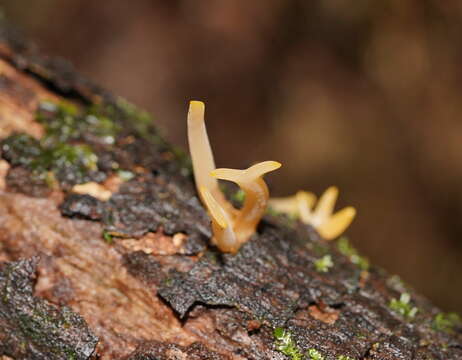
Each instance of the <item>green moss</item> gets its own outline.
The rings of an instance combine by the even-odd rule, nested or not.
[[[66,349],[65,351],[65,355],[67,358],[67,360],[76,360],[77,358],[77,353],[74,351],[70,349]]]
[[[41,103],[37,115],[37,121],[43,125],[45,130],[45,135],[41,142],[45,146],[53,146],[57,144],[69,142],[69,141],[81,139],[89,134],[94,137],[98,138],[99,142],[110,145],[115,142],[115,138],[120,130],[120,126],[113,120],[109,117],[111,113],[111,108],[107,106],[97,105],[87,108],[80,112],[75,105],[66,102],[54,103],[48,101]]]
[[[120,98],[116,104],[103,103],[81,108],[69,102],[57,102],[45,101],[40,104],[36,116],[37,121],[43,126],[45,133],[41,139],[37,140],[25,134],[16,134],[2,142],[3,151],[6,147],[12,151],[3,152],[3,156],[14,166],[22,166],[33,170],[34,176],[38,176],[51,185],[54,181],[47,181],[46,177],[52,172],[50,180],[57,179],[61,184],[72,185],[88,181],[99,181],[104,178],[104,173],[88,173],[98,171],[97,164],[98,159],[93,149],[103,150],[109,152],[120,134],[124,136],[131,135],[145,139],[157,146],[156,151],[166,155],[170,153],[179,167],[180,172],[185,176],[190,176],[192,169],[189,157],[181,149],[172,147],[163,140],[155,126],[150,115],[124,100]],[[119,169],[119,165],[113,161],[102,164],[107,169],[109,165],[113,169]],[[127,173],[120,174],[132,177]]]
[[[314,348],[311,348],[304,354],[297,345],[290,331],[284,329],[284,328],[279,327],[273,330],[273,335],[275,339],[275,346],[278,351],[287,356],[292,360],[325,360],[325,358],[319,351]],[[350,356],[341,355],[337,357],[337,360],[356,360],[349,357]]]
[[[45,145],[28,135],[24,134],[15,134],[10,136],[2,142],[2,147],[4,154],[13,166],[22,166],[31,170],[34,177],[40,178],[50,185],[54,183],[55,175],[48,173],[51,171],[59,178],[65,176],[66,172],[72,171],[74,179],[78,182],[83,181],[88,173],[97,170],[97,161],[98,159],[89,146],[85,145],[72,145],[61,143]]]
[[[30,163],[31,168],[36,171],[43,172],[48,170],[55,171],[59,171],[59,169],[67,167],[76,166],[81,173],[97,170],[97,157],[88,145],[69,145],[60,143],[53,147],[43,149],[42,153]]]
[[[334,266],[334,264],[332,260],[331,255],[324,255],[323,257],[315,261],[314,263],[316,271],[321,272],[328,272],[330,268]]]
[[[351,262],[356,265],[362,270],[368,271],[370,265],[368,259],[359,255],[357,251],[349,242],[348,238],[344,236],[338,240],[337,245],[338,250],[344,255],[348,257]]]
[[[118,98],[117,103],[118,108],[124,113],[124,117],[128,118],[131,123],[126,125],[131,125],[138,135],[145,139],[153,142],[158,145],[164,145],[167,143],[158,134],[158,130],[154,128],[154,124],[151,115],[147,112],[140,109],[126,100],[122,98]]]
[[[459,315],[455,313],[439,313],[434,318],[432,326],[434,330],[441,331],[448,333],[453,333],[455,327],[459,327],[462,326],[462,321]]]
[[[323,360],[325,359],[324,356],[322,356],[320,352],[313,348],[310,348],[307,353],[307,356],[308,354],[310,360]]]
[[[113,235],[109,234],[111,233],[106,230],[103,230],[103,238],[106,243],[111,245],[112,244],[114,243],[113,236]]]
[[[39,109],[36,115],[37,121],[43,125],[46,134],[39,140],[25,134],[15,134],[2,141],[3,156],[14,166],[21,166],[30,169],[33,176],[41,179],[50,186],[56,183],[56,179],[64,183],[75,184],[90,181],[90,173],[96,172],[98,159],[90,145],[80,143],[88,137],[94,142],[105,144],[112,144],[119,129],[117,125],[101,112],[103,111],[95,107],[88,108],[80,112],[75,105],[66,102],[54,103],[47,101],[40,103]]]
[[[244,203],[245,199],[245,193],[242,189],[238,189],[232,196],[232,200],[233,200],[240,205],[242,205]]]
[[[294,341],[290,332],[282,328],[279,327],[274,330],[273,335],[275,339],[275,346],[278,351],[287,356],[292,360],[302,360],[304,357]]]
[[[402,293],[399,300],[395,299],[392,299],[389,304],[390,309],[409,319],[410,319],[414,318],[418,311],[418,307],[413,307],[410,303],[410,297],[409,293]]]
[[[105,143],[109,144],[113,144],[117,135],[121,130],[121,126],[111,117],[113,113],[110,106],[96,105],[92,105],[83,116],[83,122],[85,131],[97,136],[103,139]]]

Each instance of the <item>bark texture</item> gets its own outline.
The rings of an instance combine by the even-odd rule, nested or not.
[[[0,28],[0,183],[0,325],[0,355],[21,359],[285,359],[316,349],[326,360],[349,359],[462,359],[462,332],[458,322],[434,322],[440,311],[424,298],[380,269],[361,267],[351,253],[334,242],[327,243],[310,227],[282,216],[268,216],[261,222],[258,231],[236,256],[221,254],[209,244],[211,232],[207,215],[197,199],[187,158],[161,139],[148,115],[80,77],[66,62],[42,56],[3,24]],[[334,264],[326,273],[319,270],[314,263],[329,254]],[[410,302],[397,307],[390,306],[392,299],[399,299],[402,293],[410,293]],[[284,340],[274,338],[275,328],[283,328]],[[292,345],[293,351],[284,346],[283,341]]]

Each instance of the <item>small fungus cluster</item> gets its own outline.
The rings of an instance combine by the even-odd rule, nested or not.
[[[244,170],[222,168],[216,169],[214,160],[204,121],[205,109],[204,103],[199,101],[191,101],[187,118],[188,128],[188,138],[196,185],[199,196],[205,206],[212,220],[213,237],[212,241],[222,252],[236,253],[239,249],[254,233],[259,222],[266,210],[269,201],[272,208],[277,211],[286,213],[300,218],[302,222],[313,225],[325,239],[329,240],[337,237],[350,225],[356,213],[355,208],[347,207],[333,215],[333,210],[338,194],[337,188],[331,186],[322,196],[313,210],[317,198],[312,194],[301,190],[294,196],[286,198],[269,199],[268,188],[262,176],[279,168],[281,164],[275,161],[263,161]],[[241,209],[234,208],[231,203],[227,201],[218,184],[218,179],[234,182],[238,185],[245,196],[244,204]]]
[[[336,238],[346,230],[353,220],[356,214],[356,209],[350,206],[339,211],[334,214],[333,212],[338,195],[338,189],[335,187],[329,187],[322,195],[316,205],[316,196],[310,192],[302,191],[297,192],[294,196],[270,199],[269,204],[272,209],[276,211],[286,213],[292,216],[299,218],[303,223],[312,225],[319,232],[321,236],[327,240],[331,240]]]

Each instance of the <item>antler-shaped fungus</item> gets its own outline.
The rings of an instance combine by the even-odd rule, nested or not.
[[[315,195],[311,193],[303,191],[299,191],[293,196],[285,198],[278,198],[270,199],[269,204],[274,210],[290,214],[299,217],[303,223],[309,224],[316,228],[320,235],[327,240],[331,240],[337,237],[346,230],[353,220],[356,214],[355,208],[349,206],[333,214],[333,210],[338,196],[338,189],[335,187],[329,187],[320,198],[314,210],[312,209],[316,201]]]
[[[282,164],[274,161],[265,161],[252,166],[244,170],[229,169],[221,168],[216,170],[212,152],[206,130],[204,119],[205,107],[204,103],[197,101],[191,101],[188,114],[188,137],[196,184],[200,197],[212,219],[213,242],[221,251],[235,253],[254,233],[258,224],[266,209],[269,196],[268,188],[262,177],[266,173],[278,169]],[[237,210],[226,200],[219,188],[217,179],[228,180],[236,183],[246,194],[243,209]]]

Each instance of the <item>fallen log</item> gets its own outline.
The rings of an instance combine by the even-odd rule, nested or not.
[[[258,231],[235,255],[221,253],[210,244],[211,231],[208,217],[196,195],[188,158],[161,138],[148,115],[77,74],[65,61],[45,57],[3,23],[0,31],[0,262],[0,355],[17,359],[324,359],[462,359],[462,329],[455,316],[445,314],[398,279],[364,261],[346,241],[326,242],[311,227],[279,214],[268,214],[260,224]],[[319,267],[319,260],[329,254],[333,264],[326,268]]]

